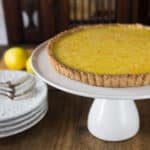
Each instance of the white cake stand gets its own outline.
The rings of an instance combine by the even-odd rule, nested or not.
[[[134,136],[138,132],[139,128],[139,115],[135,104],[134,99],[145,99],[150,98],[150,86],[137,87],[131,88],[107,88],[91,86],[68,78],[56,72],[50,62],[47,54],[46,47],[47,41],[38,46],[35,50],[32,55],[32,59],[31,60],[33,69],[39,78],[40,78],[48,84],[56,88],[66,92],[78,95],[87,97],[94,98],[94,101],[90,109],[88,117],[88,128],[92,135],[100,139],[108,141],[120,141],[128,139]]]

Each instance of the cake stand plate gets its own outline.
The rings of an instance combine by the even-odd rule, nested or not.
[[[128,139],[134,136],[138,132],[139,128],[139,116],[134,100],[142,99],[146,99],[150,98],[150,86],[135,87],[129,88],[108,88],[92,86],[82,83],[78,81],[72,80],[56,72],[49,60],[48,55],[46,49],[47,41],[37,47],[32,54],[31,61],[32,67],[37,76],[50,85],[58,89],[69,93],[78,95],[86,97],[95,98],[90,110],[88,117],[88,128],[91,133],[96,137],[103,140],[108,141],[120,141]]]

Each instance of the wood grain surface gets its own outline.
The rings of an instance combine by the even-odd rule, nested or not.
[[[139,133],[133,138],[129,140],[121,142],[107,142],[99,140],[94,137],[88,132],[87,125],[87,117],[90,106],[92,102],[92,99],[77,96],[65,93],[54,89],[50,89],[48,97],[49,105],[49,110],[45,118],[38,124],[27,131],[17,135],[11,137],[0,139],[0,150],[150,150],[150,100],[145,100],[137,101],[137,105],[140,113],[141,125]],[[4,64],[1,60],[0,65],[0,69],[5,68]]]

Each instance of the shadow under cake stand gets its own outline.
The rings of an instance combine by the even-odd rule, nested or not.
[[[142,99],[146,99],[150,98],[150,86],[137,87],[127,88],[108,88],[91,86],[68,78],[56,72],[55,70],[49,61],[48,55],[46,49],[47,42],[44,42],[36,48],[32,55],[31,61],[33,70],[35,71],[36,75],[48,84],[58,89],[63,91],[81,96],[87,97],[94,98],[94,101],[90,109],[87,122],[88,128],[92,135],[100,139],[107,141],[120,141],[128,139],[134,136],[138,132],[139,128],[139,116],[137,108],[135,104],[134,100]]]

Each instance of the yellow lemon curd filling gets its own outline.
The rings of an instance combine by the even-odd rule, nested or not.
[[[54,56],[63,64],[69,67],[80,71],[92,73],[97,74],[133,74],[150,73],[150,30],[145,28],[141,28],[121,26],[106,26],[98,27],[94,26],[90,27],[84,28],[73,33],[67,34],[61,38],[54,44],[53,49]]]

